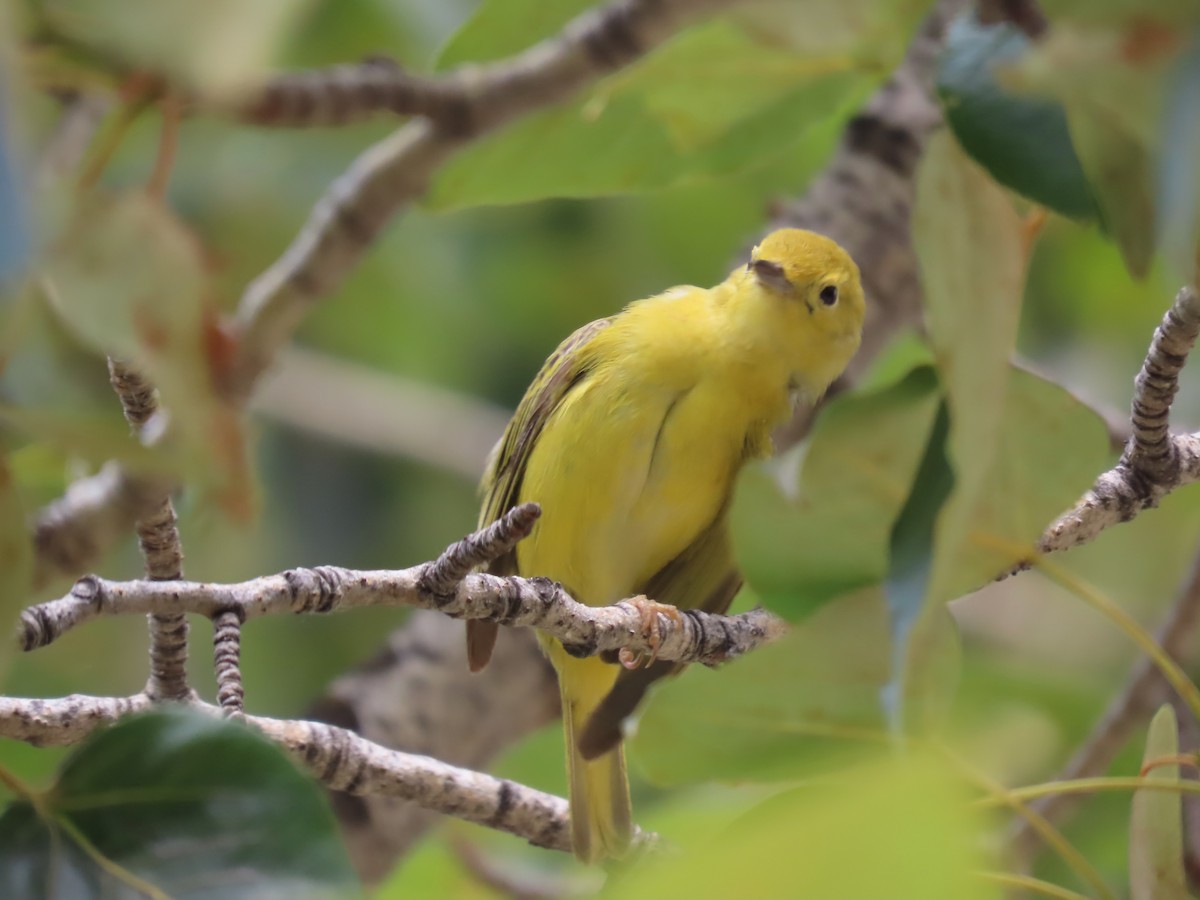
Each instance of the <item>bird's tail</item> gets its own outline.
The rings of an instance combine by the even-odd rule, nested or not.
[[[611,687],[616,675],[615,667],[594,658],[584,659],[565,658],[559,668],[569,786],[572,849],[577,858],[586,863],[623,856],[629,848],[633,829],[631,809],[623,746],[619,745],[601,756],[588,760],[580,753],[578,737],[592,713]]]

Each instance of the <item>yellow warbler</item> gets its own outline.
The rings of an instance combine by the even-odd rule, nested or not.
[[[742,582],[731,553],[726,514],[735,477],[744,462],[770,453],[770,428],[787,418],[795,402],[814,403],[842,371],[859,345],[865,305],[858,267],[834,241],[809,231],[785,229],[769,234],[753,252],[750,261],[714,288],[678,287],[630,305],[618,315],[583,326],[557,347],[529,388],[490,459],[483,481],[482,526],[522,501],[539,502],[544,513],[529,537],[491,567],[492,573],[550,577],[583,603],[600,607],[640,594],[665,604],[724,613]],[[556,640],[541,635],[542,644],[559,675],[568,764],[572,846],[577,857],[588,862],[621,855],[629,846],[632,822],[620,727],[653,681],[679,668],[666,661],[631,670],[601,658],[572,658]],[[468,660],[475,671],[487,664],[498,631],[494,622],[467,622]],[[642,605],[647,616],[657,616],[654,603]]]

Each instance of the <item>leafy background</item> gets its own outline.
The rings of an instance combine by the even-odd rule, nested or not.
[[[763,601],[798,623],[789,640],[718,672],[692,671],[653,698],[630,745],[638,819],[692,852],[615,876],[606,892],[633,897],[737,885],[748,870],[763,894],[993,896],[972,870],[997,866],[966,836],[1005,824],[970,807],[980,788],[937,753],[891,759],[879,737],[899,723],[918,736],[937,733],[957,757],[1004,785],[1044,781],[1077,744],[1124,677],[1133,654],[1127,638],[1035,572],[970,594],[1027,549],[1042,526],[1114,459],[1101,420],[1084,406],[1124,411],[1137,366],[1195,246],[1198,130],[1196,11],[1186,1],[1044,2],[1054,28],[1035,48],[1017,33],[957,22],[937,82],[954,132],[936,136],[920,181],[916,236],[927,296],[928,339],[900,335],[856,391],[831,403],[806,446],[746,475],[737,502],[738,551],[753,585],[740,602]],[[33,86],[111,79],[104,61],[122,54],[213,92],[270,67],[329,65],[383,52],[419,71],[503,56],[553,32],[586,4],[577,0],[315,1],[289,13],[279,5],[195,4],[148,46],[109,0],[33,4],[67,42],[24,53],[9,45],[0,178],[0,283],[6,286],[0,342],[0,487],[0,545],[15,561],[5,603],[19,603],[21,519],[108,455],[183,470],[197,487],[180,504],[189,578],[229,581],[305,563],[384,568],[424,561],[474,524],[473,480],[417,462],[350,448],[252,417],[243,432],[211,404],[186,352],[144,359],[171,402],[194,413],[179,458],[144,460],[127,441],[96,350],[127,348],[140,315],[160,315],[168,337],[186,347],[212,304],[230,310],[245,283],[276,258],[330,179],[389,123],[325,131],[262,131],[204,117],[186,121],[168,197],[173,215],[138,202],[158,141],[156,116],[138,118],[102,177],[115,206],[98,210],[27,187],[56,110]],[[898,62],[926,2],[826,0],[807,4],[764,3],[689,30],[642,63],[602,81],[572,104],[537,115],[471,148],[438,173],[424,204],[400,217],[343,287],[304,321],[298,341],[324,353],[511,409],[550,348],[578,325],[673,283],[711,284],[725,275],[776,199],[800,193],[828,157],[849,114]],[[381,631],[403,624],[403,611],[374,609],[343,617],[257,620],[246,631],[243,663],[250,711],[297,716],[332,677],[371,654]],[[1148,514],[1058,561],[1147,622],[1164,610],[1195,552],[1200,496],[1185,489]],[[135,692],[145,677],[142,628],[111,618],[11,663],[4,690],[20,696]],[[381,896],[490,897],[462,868],[446,839],[467,836],[523,874],[552,872],[594,887],[568,860],[450,822],[398,867]],[[1128,884],[1129,796],[1099,795],[1066,833],[1109,884]],[[549,791],[565,791],[558,726],[528,738],[496,771]],[[167,261],[136,285],[176,297],[170,311],[127,308],[138,294],[110,259],[147,239]],[[25,782],[48,785],[65,753],[3,742],[0,762]],[[20,276],[35,245],[57,273],[58,295],[45,298]],[[127,544],[101,567],[106,576],[136,573],[136,551]],[[1048,853],[1038,874],[1080,890],[1087,886]],[[1185,389],[1174,410],[1177,427],[1197,422],[1200,394]],[[1028,234],[1031,200],[1054,210],[1036,242]],[[212,694],[208,659],[193,653],[193,683]],[[1113,771],[1136,773],[1142,740],[1133,740]],[[1071,391],[1009,365],[1014,354]],[[122,224],[101,234],[92,215]],[[109,275],[89,284],[97,258]]]

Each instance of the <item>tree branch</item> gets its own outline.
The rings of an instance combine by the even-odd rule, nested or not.
[[[446,112],[435,119],[417,118],[365,151],[319,200],[305,226],[280,259],[245,289],[236,318],[241,357],[228,389],[236,396],[245,394],[314,303],[333,292],[394,214],[423,193],[434,171],[470,140],[541,108],[565,101],[584,86],[648,53],[688,22],[718,8],[732,4],[733,0],[622,0],[585,13],[570,22],[561,33],[509,59],[468,70],[447,84],[437,106]]]
[[[646,626],[641,608],[625,600],[610,607],[591,607],[575,601],[556,583],[544,578],[499,577],[471,571],[511,550],[530,530],[541,510],[533,503],[516,507],[498,521],[450,546],[437,560],[404,570],[355,571],[332,566],[294,569],[236,584],[213,584],[143,580],[118,582],[87,575],[64,597],[34,606],[22,612],[19,639],[25,651],[45,646],[77,626],[100,616],[184,611],[227,622],[231,613],[241,620],[282,613],[323,613],[375,606],[407,606],[435,610],[456,619],[486,619],[510,626],[535,628],[559,639],[571,654],[581,657],[622,650],[668,661],[718,664],[780,637],[787,626],[762,608],[730,617],[683,609],[677,618],[659,614],[657,626]]]
[[[476,482],[483,469],[488,453],[502,433],[511,413],[488,402],[440,387],[403,378],[292,345],[282,350],[272,371],[261,381],[250,403],[251,411],[287,426],[378,453],[409,458]]]
[[[469,89],[467,72],[461,71],[438,79],[410,74],[392,59],[373,58],[357,64],[337,65],[320,69],[281,74],[238,102],[231,112],[244,123],[270,127],[327,127],[351,124],[385,113],[401,116],[418,116],[450,127],[461,114],[462,98]],[[481,74],[477,70],[472,73],[478,79]]]
[[[319,722],[245,716],[245,722],[278,744],[328,788],[353,795],[368,794],[402,799],[436,812],[516,835],[539,847],[570,852],[567,801],[511,781],[447,764],[431,757],[388,749],[343,728]],[[94,730],[133,713],[150,709],[155,702],[146,693],[120,698],[78,695],[52,700],[0,697],[0,736],[44,747],[77,744]],[[212,715],[223,715],[225,709],[192,699],[182,705]],[[652,843],[654,836],[639,831],[638,843]]]
[[[1169,492],[1200,480],[1200,434],[1170,435],[1169,413],[1183,365],[1200,332],[1200,298],[1193,287],[1182,288],[1154,334],[1145,361],[1136,380],[1132,406],[1132,435],[1117,466],[1101,475],[1079,502],[1051,525],[1040,539],[1037,549],[1042,553],[1060,551],[1092,541],[1107,527],[1130,520],[1147,508],[1156,507]],[[1030,567],[1028,562],[1001,577]]]

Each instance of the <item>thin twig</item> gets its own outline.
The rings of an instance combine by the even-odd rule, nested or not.
[[[244,712],[244,689],[240,664],[240,651],[242,618],[237,610],[226,610],[213,617],[214,664],[217,686],[218,705],[228,716],[241,716]]]
[[[1072,509],[1060,516],[1044,533],[1036,546],[1039,553],[1057,552],[1089,542],[1110,526],[1131,520],[1143,510],[1157,506],[1166,495],[1177,488],[1200,481],[1200,434],[1170,434],[1169,410],[1178,386],[1179,374],[1200,331],[1200,298],[1192,287],[1183,287],[1155,332],[1135,386],[1132,407],[1132,435],[1117,466],[1099,476],[1091,488]],[[1030,567],[1028,560],[998,577],[1003,578]]]
[[[188,652],[188,622],[183,612],[165,610],[150,614],[148,618],[150,637],[150,675],[146,690],[151,697],[176,700],[189,696],[186,667]],[[175,510],[169,494],[163,493],[155,504],[137,519],[135,526],[148,580],[158,582],[171,582],[182,578],[182,549]],[[111,384],[121,402],[124,414],[135,434],[141,435],[158,408],[157,394],[153,386],[125,362],[110,358],[108,362]]]

